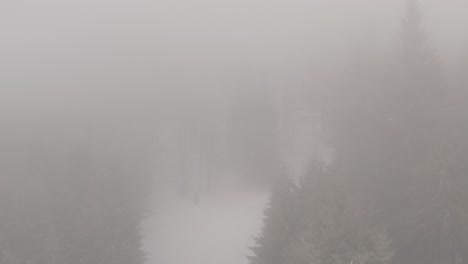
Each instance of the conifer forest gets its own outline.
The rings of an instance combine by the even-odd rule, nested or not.
[[[1,0],[0,5],[0,191],[0,264],[468,264],[468,0],[29,0]]]

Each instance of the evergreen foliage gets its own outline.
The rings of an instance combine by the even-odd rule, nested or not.
[[[289,234],[290,242],[284,252],[284,263],[295,264],[382,263],[443,263],[452,264],[465,263],[468,259],[468,235],[466,225],[468,218],[468,197],[465,192],[468,181],[466,175],[466,137],[463,114],[455,112],[465,106],[453,107],[448,105],[448,86],[437,55],[432,49],[423,25],[423,12],[417,0],[407,0],[405,14],[400,33],[400,46],[394,60],[384,60],[371,48],[355,57],[336,90],[328,94],[326,99],[327,107],[324,117],[331,133],[330,140],[336,155],[334,163],[330,169],[316,163],[301,182],[294,197],[295,211],[293,232]],[[459,78],[457,92],[461,94],[463,78]],[[264,235],[270,231],[264,229]]]
[[[0,263],[19,264],[33,263],[38,264],[89,263],[118,264],[145,264],[145,254],[142,250],[140,224],[145,216],[148,191],[151,182],[148,172],[136,170],[134,166],[120,161],[129,159],[128,152],[112,148],[108,145],[109,141],[100,138],[100,143],[82,142],[78,144],[51,144],[45,139],[34,138],[34,143],[23,137],[10,138],[8,146],[17,151],[7,167],[2,169],[9,174],[2,178],[0,185],[1,200],[0,229]],[[139,156],[139,162],[146,162],[144,156]],[[22,190],[21,194],[11,190]],[[23,164],[28,165],[26,170]]]
[[[286,177],[278,177],[275,184],[268,204],[264,211],[264,225],[260,235],[255,237],[255,246],[251,247],[253,255],[248,257],[251,264],[271,264],[276,263],[280,264],[285,262],[284,253],[286,247],[290,240],[295,228],[294,223],[295,209],[296,205],[294,203],[296,192],[296,187],[292,181]]]

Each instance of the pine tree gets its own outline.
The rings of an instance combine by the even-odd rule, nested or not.
[[[107,141],[101,138],[96,142],[82,142],[74,138],[66,138],[66,143],[35,138],[30,141],[24,138],[15,138],[8,146],[16,151],[13,163],[7,168],[11,175],[0,177],[0,188],[3,199],[0,199],[0,234],[0,263],[22,264],[26,263],[49,264],[75,263],[132,264],[144,264],[146,255],[142,250],[142,240],[139,226],[145,216],[146,208],[145,204],[149,194],[150,174],[140,169],[149,167],[142,164],[151,160],[143,153],[130,157],[128,150],[110,149]],[[137,148],[143,152],[145,148]]]
[[[387,236],[386,231],[383,227],[373,226],[369,220],[372,210],[364,210],[352,200],[353,195],[335,179],[337,175],[335,170],[328,167],[325,171],[323,165],[317,164],[312,167],[307,176],[302,182],[298,194],[299,227],[287,248],[285,254],[286,263],[295,264],[321,263],[328,264],[347,264],[351,263],[368,264],[372,263],[379,264],[389,263],[393,255],[391,248],[390,240]]]
[[[291,238],[294,232],[295,225],[294,221],[295,211],[295,203],[296,185],[288,178],[283,176],[278,178],[271,194],[270,200],[264,211],[264,224],[260,235],[255,237],[255,245],[251,248],[253,255],[248,257],[250,264],[280,264],[285,263],[284,254],[285,249]]]
[[[235,102],[230,107],[228,120],[229,142],[231,156],[230,158],[233,164],[233,169],[245,177],[247,181],[260,186],[270,185],[275,180],[275,176],[281,168],[280,162],[278,141],[278,121],[276,115],[276,110],[271,97],[269,93],[265,91],[248,91],[237,97]]]
[[[386,147],[382,152],[386,161],[383,165],[385,181],[381,198],[383,209],[386,213],[383,219],[391,229],[391,235],[397,247],[396,260],[402,263],[455,263],[465,259],[466,246],[464,241],[466,237],[465,228],[461,223],[468,219],[464,216],[466,199],[459,187],[467,185],[457,169],[459,165],[456,142],[452,139],[452,126],[448,121],[446,86],[437,56],[430,48],[422,24],[421,8],[416,0],[408,0],[405,17],[401,33],[401,53],[397,64],[398,68],[393,88],[388,95],[389,103],[387,113],[392,116],[392,122],[388,123],[385,130],[390,136],[386,137]]]

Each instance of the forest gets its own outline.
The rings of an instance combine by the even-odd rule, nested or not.
[[[157,7],[143,0],[146,9],[129,9],[124,0],[115,14],[104,8],[86,14],[88,5],[70,5],[61,12],[49,12],[59,2],[48,0],[48,4],[29,11],[6,14],[0,29],[7,40],[0,47],[4,77],[0,77],[0,160],[0,264],[235,264],[468,264],[468,144],[468,41],[441,45],[447,37],[434,37],[435,32],[447,32],[430,16],[450,3],[429,10],[430,0],[382,1],[382,11],[367,9],[372,18],[356,18],[360,7],[370,7],[365,0],[359,6],[335,0],[321,17],[321,4],[299,2],[305,9],[290,11],[288,2],[276,1],[270,15],[262,4],[179,1],[180,9],[169,2]],[[252,12],[233,15],[246,5]],[[74,12],[90,15],[87,19],[73,17]],[[468,14],[468,4],[461,4],[461,13]],[[204,10],[213,4],[219,13]],[[155,38],[147,36],[156,24]]]
[[[449,74],[441,68],[441,59],[428,40],[422,17],[422,10],[416,1],[408,1],[399,34],[399,43],[391,59],[375,59],[383,57],[367,53],[376,51],[370,47],[353,58],[335,90],[326,95],[325,107],[321,109],[326,131],[324,137],[334,150],[333,160],[330,164],[317,158],[297,183],[287,177],[282,177],[277,182],[265,213],[265,220],[261,235],[257,236],[250,263],[411,263],[466,263],[468,259],[466,253],[466,194],[467,183],[465,162],[466,136],[464,105],[464,89],[468,86],[461,74]]]

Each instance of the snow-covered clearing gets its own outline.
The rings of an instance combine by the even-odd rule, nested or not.
[[[253,242],[252,236],[259,233],[263,219],[263,210],[268,198],[268,194],[251,191],[220,191],[206,194],[198,198],[182,198],[174,196],[168,200],[172,201],[160,204],[155,207],[151,217],[143,224],[144,240],[144,247],[148,254],[148,264],[240,264],[247,263],[246,255],[251,254],[248,248]]]

